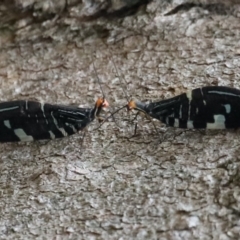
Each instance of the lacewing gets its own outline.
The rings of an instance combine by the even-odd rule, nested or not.
[[[28,141],[49,139],[62,138],[74,134],[83,129],[97,117],[98,117],[102,109],[103,108],[109,105],[105,98],[99,98],[96,102],[94,108],[81,108],[72,106],[56,105],[34,101],[27,101],[22,100],[18,101],[9,101],[0,103],[0,142],[5,142]]]
[[[221,86],[205,86],[207,87],[198,88],[168,99],[149,103],[146,103],[130,100],[127,105],[128,110],[134,109],[143,112],[151,117],[159,120],[168,126],[179,128],[200,129],[235,129],[240,127],[240,90],[233,88]]]

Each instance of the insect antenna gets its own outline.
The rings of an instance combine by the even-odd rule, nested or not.
[[[120,74],[122,75],[120,75],[115,63],[114,59],[112,57],[111,60],[112,62],[117,75],[117,76],[122,83],[124,81],[126,88],[127,91],[128,89],[128,84],[124,75]],[[124,94],[126,99],[127,99],[127,104],[120,108],[123,109],[125,106],[127,109],[128,104],[131,100],[131,96],[130,98],[129,95],[128,95],[126,90],[125,92],[122,86],[122,90]],[[130,122],[134,122],[137,118],[138,114],[139,115],[138,111],[135,115],[135,116],[132,121],[131,119]],[[137,123],[136,121],[135,126],[134,135],[136,135]]]
[[[125,83],[126,89],[127,91],[128,89],[127,88],[128,84],[124,76],[124,74],[122,78],[120,77],[123,75],[120,76],[119,72],[116,66],[114,59],[112,58],[111,60],[114,66],[115,71],[116,71],[117,76],[121,82],[122,79]],[[130,97],[128,95],[126,91],[125,92],[123,88],[122,87],[123,94],[124,92],[125,97],[129,103],[130,100]]]
[[[108,119],[112,117],[114,120],[114,121],[119,128],[120,126],[119,127],[117,123],[116,122],[116,118],[115,120],[114,114],[115,114],[121,110],[127,107],[126,106],[125,104],[124,106],[123,106],[119,108],[113,112],[111,112],[111,113],[108,117],[104,118],[104,119],[98,127],[93,130],[94,131],[99,129]]]
[[[94,62],[94,60],[92,56],[93,55],[91,55],[93,66],[94,72],[97,78],[99,86],[100,86],[100,89],[103,97],[105,100],[105,95],[103,89],[99,78],[97,72]]]
[[[113,114],[109,109],[110,113],[111,114],[107,117],[103,119],[100,117],[98,117],[99,123],[101,120],[101,124],[95,129],[93,130],[96,130],[100,128],[108,119],[112,117],[117,126],[119,127],[114,116],[114,115],[117,111],[116,110]],[[97,73],[96,66],[95,68],[94,60],[91,54],[92,59],[93,67],[93,68],[99,84],[102,94],[104,100],[105,100],[105,96],[101,83],[100,79]],[[117,110],[119,111],[122,109]]]
[[[114,59],[112,57],[111,61],[112,60],[116,73],[120,81],[124,81],[127,91],[128,90],[127,85],[128,87],[128,84],[125,77],[121,73],[121,78],[119,72],[116,66]],[[131,97],[129,97],[126,91],[125,92],[123,88],[122,89],[122,90],[128,103],[131,101]],[[147,119],[151,121],[157,133],[159,133],[156,126],[152,120],[153,119],[149,118],[146,114],[144,115],[148,118]],[[135,115],[133,119],[129,122],[133,122],[138,119],[137,118],[140,112],[138,111]],[[138,125],[136,121],[134,131],[134,136],[136,135],[137,129],[137,127]],[[128,105],[128,104],[124,106],[125,107],[129,106]]]

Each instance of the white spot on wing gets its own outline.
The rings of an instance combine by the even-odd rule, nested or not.
[[[174,122],[174,127],[178,128],[179,126],[179,119],[176,119],[175,117]]]
[[[230,104],[226,104],[224,105],[226,112],[226,113],[230,113],[231,111],[231,105]]]
[[[43,113],[43,115],[45,119],[47,124],[48,124],[48,121],[45,114],[44,109],[44,105],[46,104],[42,103],[41,104],[41,109]]]
[[[72,124],[66,123],[67,126],[71,127],[74,133],[78,132],[77,131],[77,130]]]
[[[180,106],[179,113],[179,117],[181,120],[182,116],[182,104]]]
[[[19,108],[19,106],[13,106],[15,107],[4,108],[0,109],[0,112],[8,111]]]
[[[23,129],[19,128],[17,129],[15,129],[14,132],[16,135],[20,140],[21,141],[32,141],[34,140],[32,136],[26,134]]]
[[[58,123],[54,116],[53,117],[53,112],[51,112],[51,115],[53,119],[53,121],[57,128],[58,128]]]
[[[191,114],[191,107],[192,95],[192,91],[190,90],[186,92],[186,95],[189,101],[189,103],[188,116],[192,115]]]
[[[51,115],[53,119],[53,121],[56,127],[63,135],[64,136],[68,136],[68,135],[64,128],[60,128],[58,125],[58,123],[56,119],[53,114],[53,112],[51,112]]]
[[[63,135],[64,136],[68,136],[68,134],[65,130],[64,128],[58,128],[59,130]]]
[[[188,121],[187,122],[187,128],[191,128],[190,129],[194,128],[193,123],[194,122],[190,120]]]
[[[52,131],[49,131],[50,137],[51,139],[55,139],[55,136]]]
[[[85,114],[78,111],[72,111],[68,110],[58,109],[59,112],[66,113],[73,115],[80,115],[85,117],[86,115]]]
[[[10,121],[9,120],[5,120],[4,123],[4,124],[7,128],[11,129]]]
[[[214,123],[207,123],[207,127],[205,128],[210,129],[223,129],[227,128],[225,126],[225,120],[226,120],[224,115],[214,115]]]
[[[225,95],[232,96],[240,98],[240,95],[235,94],[227,92],[217,91],[209,91],[209,93],[213,93],[221,95]]]
[[[167,116],[165,121],[168,126],[169,124],[169,118]]]
[[[190,90],[186,92],[186,95],[190,102],[192,99],[192,90]]]
[[[77,130],[77,129],[72,125],[71,127],[76,134]]]

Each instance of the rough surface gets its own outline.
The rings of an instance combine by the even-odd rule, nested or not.
[[[0,210],[0,227],[1,239],[111,239],[240,239],[240,226],[239,216],[240,206],[240,186],[239,131],[186,131],[167,128],[159,122],[153,121],[161,133],[156,133],[151,121],[142,116],[131,122],[135,113],[128,114],[123,110],[115,115],[115,122],[111,119],[95,131],[98,125],[96,121],[87,129],[83,142],[81,133],[61,140],[43,142],[4,144],[0,144]],[[0,100],[27,99],[36,99],[54,103],[68,104],[77,103],[82,106],[93,106],[94,102],[101,93],[92,64],[94,62],[105,93],[112,106],[111,111],[127,103],[126,95],[142,100],[156,100],[176,95],[190,89],[208,85],[225,85],[240,88],[239,78],[240,74],[240,27],[239,23],[240,7],[236,1],[210,1],[194,1],[192,7],[185,1],[151,1],[148,5],[138,6],[135,14],[125,17],[107,18],[106,12],[112,12],[125,6],[130,1],[112,1],[112,6],[104,5],[107,1],[84,1],[80,4],[76,1],[58,1],[28,1],[16,0],[0,5],[0,18],[5,20],[0,30]],[[83,8],[92,18],[84,19],[81,14]],[[133,137],[136,121],[138,127]],[[26,11],[16,11],[19,7]],[[81,17],[73,17],[73,13]],[[114,62],[119,73],[117,75]]]

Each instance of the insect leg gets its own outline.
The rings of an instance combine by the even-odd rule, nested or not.
[[[124,106],[119,108],[108,116],[109,117],[104,118],[104,119],[101,123],[97,128],[93,129],[93,131],[97,130],[110,118],[114,116],[114,114],[115,114],[124,108],[126,108],[126,105],[124,105]]]

